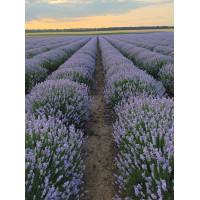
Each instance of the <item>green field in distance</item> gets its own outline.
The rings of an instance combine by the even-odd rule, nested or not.
[[[147,29],[143,30],[126,30],[108,31],[96,31],[78,32],[47,32],[29,33],[25,33],[25,37],[46,37],[63,36],[75,36],[92,35],[104,35],[121,34],[139,33],[144,33],[161,32],[174,32],[174,29]]]

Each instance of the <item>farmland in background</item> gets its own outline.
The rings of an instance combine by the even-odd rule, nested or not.
[[[174,32],[159,32],[131,34],[132,31],[112,32],[93,32],[99,36],[88,34],[84,36],[81,32],[76,36],[64,36],[60,33],[38,33],[38,37],[32,38],[26,38],[25,54],[26,58],[25,77],[26,98],[25,102],[26,118],[25,134],[26,156],[25,186],[26,190],[26,199],[92,199],[96,200],[127,199],[131,200],[148,199],[155,199],[172,200],[174,196]]]
[[[28,37],[46,37],[63,36],[73,36],[90,35],[104,35],[121,34],[139,33],[143,33],[148,32],[148,33],[157,32],[174,32],[174,29],[148,29],[146,30],[119,30],[111,31],[113,30],[107,31],[101,31],[79,32],[46,32],[30,33],[26,33],[25,36]]]

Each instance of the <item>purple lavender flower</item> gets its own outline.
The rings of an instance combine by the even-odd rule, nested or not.
[[[83,38],[84,37],[79,37],[75,38],[73,37],[63,38],[62,40],[58,37],[56,38],[54,38],[54,40],[48,42],[48,44],[43,44],[41,47],[41,43],[39,47],[37,46],[34,47],[36,48],[32,48],[30,49],[25,51],[25,58],[28,59],[33,57],[37,55],[45,52],[48,51],[52,50],[59,47],[65,46],[71,43],[79,40]],[[26,47],[27,49],[27,45],[26,43]]]
[[[172,96],[174,96],[174,65],[170,64],[163,66],[161,70],[160,71],[159,75],[162,82],[168,93],[169,94]]]
[[[26,60],[25,72],[26,84],[26,92],[30,92],[30,91],[34,85],[44,80],[47,76],[47,72],[49,71],[53,71],[56,69],[66,60],[76,51],[84,45],[90,38],[86,38],[79,41],[70,44],[66,46],[57,48],[47,52],[45,52],[34,57]],[[47,70],[42,70],[41,68],[45,68]]]
[[[67,79],[80,83],[84,83],[88,85],[88,86],[92,86],[94,78],[93,75],[94,75],[95,65],[95,61],[97,54],[97,37],[95,37],[92,39],[85,45],[79,50],[69,59],[63,64],[60,66],[58,70],[57,70],[48,77],[49,80],[63,79]]]
[[[140,69],[145,70],[150,74],[156,78],[158,78],[158,74],[163,65],[171,63],[173,63],[173,58],[169,56],[163,55],[160,54],[144,48],[139,47],[133,44],[132,46],[128,40],[127,42],[116,39],[114,38],[116,37],[111,37],[107,36],[106,39],[110,42],[117,48],[126,56],[130,58]]]
[[[173,145],[174,139],[173,122],[173,108],[174,104],[173,99],[137,96],[139,97],[132,97],[128,100],[122,100],[119,105],[115,107],[115,111],[117,119],[114,125],[114,136],[116,144],[120,150],[117,159],[117,164],[119,171],[120,177],[118,177],[118,183],[127,193],[129,198],[133,199],[136,197],[147,199],[152,198],[157,194],[162,199],[167,199],[165,198],[173,199],[173,170],[169,170],[162,166],[169,165],[171,169],[173,169],[174,155]],[[127,189],[129,188],[133,188],[133,190]]]
[[[26,191],[26,199],[77,199],[81,191],[80,189],[82,184],[83,172],[84,168],[80,150],[83,139],[83,132],[75,129],[73,125],[69,127],[64,126],[61,122],[50,117],[49,117],[48,121],[45,116],[41,117],[37,119],[33,116],[28,114],[26,117],[26,124],[25,147],[26,147],[25,154],[26,152],[25,160],[26,164],[25,175],[26,183],[25,187]],[[38,143],[42,143],[41,145],[37,145]]]
[[[105,80],[106,86],[105,93],[107,101],[111,106],[115,106],[118,103],[123,99],[127,99],[131,96],[137,96],[142,94],[156,96],[161,96],[164,94],[165,90],[160,82],[155,81],[152,77],[143,71],[134,66],[130,60],[126,58],[116,49],[104,39],[100,36],[100,46],[102,54],[102,58],[105,74]]]
[[[51,116],[65,121],[66,124],[74,124],[81,127],[84,123],[86,121],[89,119],[89,115],[91,103],[91,99],[88,94],[89,90],[85,84],[79,84],[75,82],[68,80],[61,79],[59,80],[49,80],[42,83],[36,85],[32,90],[30,94],[26,96],[26,112],[34,114],[36,117],[45,115],[47,118]]]

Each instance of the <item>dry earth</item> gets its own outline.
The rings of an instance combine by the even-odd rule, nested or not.
[[[85,199],[94,200],[112,200],[116,193],[116,186],[114,186],[115,179],[114,174],[116,171],[116,164],[114,160],[116,154],[114,146],[114,140],[112,135],[113,129],[109,115],[110,111],[105,101],[104,94],[104,79],[101,62],[101,54],[100,49],[98,43],[98,55],[96,63],[95,76],[95,82],[94,87],[91,92],[93,98],[91,119],[88,125],[88,130],[90,130],[90,134],[84,143],[83,147],[84,159],[84,163],[86,167],[84,174],[84,178],[85,186],[84,184],[85,192]]]

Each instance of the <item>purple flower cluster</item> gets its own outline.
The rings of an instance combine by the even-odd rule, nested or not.
[[[126,198],[130,200],[135,199],[158,199],[162,200],[167,199],[173,199],[174,189],[173,187],[174,177],[173,171],[174,163],[174,104],[173,99],[160,98],[144,97],[132,97],[127,101],[123,101],[115,108],[117,117],[117,119],[114,125],[114,136],[116,144],[120,150],[116,159],[119,172],[117,183],[120,189],[120,193],[125,194]]]
[[[104,67],[106,88],[105,91],[107,103],[108,103],[113,107],[119,102],[123,99],[127,99],[131,96],[148,95],[157,96],[161,96],[164,94],[165,90],[160,82],[157,81],[145,72],[135,67],[131,61],[123,56],[120,52],[116,49],[107,41],[100,36],[100,46],[102,54],[102,62]]]
[[[166,64],[174,63],[173,62],[173,58],[169,56],[158,54],[160,53],[153,52],[147,49],[139,47],[130,43],[121,41],[117,39],[112,38],[107,36],[106,39],[110,42],[126,56],[132,60],[139,68],[148,72],[148,73],[156,78],[158,78],[158,74],[161,68]]]
[[[70,45],[63,46],[53,50],[40,54],[32,58],[31,59],[32,63],[37,64],[38,64],[43,67],[48,69],[48,70],[52,71],[58,68],[59,65],[60,67],[60,63],[62,63],[68,58],[75,52],[88,42],[91,39],[89,38],[86,38],[79,40],[69,44]]]
[[[29,60],[26,60],[25,63],[26,67],[25,68],[25,91],[26,93],[30,92],[30,91],[34,85],[37,85],[35,84],[41,82],[45,80],[48,74],[48,70],[44,68],[39,65],[35,65],[31,62],[30,58]]]
[[[62,41],[64,40],[58,37],[57,39],[56,37],[56,40],[51,37],[37,37],[39,38],[34,37],[32,38],[26,38],[25,41],[25,51],[28,50],[36,48],[50,44],[54,44],[59,42]]]
[[[89,87],[85,83],[80,84],[82,77],[88,80],[92,80],[95,66],[95,59],[97,55],[97,37],[94,37],[71,58],[61,66],[57,71],[48,77],[50,79],[36,85],[26,97],[26,183],[26,199],[79,199],[82,195],[83,171],[84,167],[81,155],[81,146],[83,139],[83,132],[75,128],[82,128],[89,119],[91,104],[91,98],[89,95]],[[62,58],[62,54],[52,54],[53,58],[57,56]],[[58,50],[60,53],[68,49],[63,47]],[[41,69],[48,70],[40,66]],[[32,60],[37,56],[26,61]]]
[[[131,34],[123,36],[123,35],[118,36],[116,35],[112,37],[115,37],[117,39],[133,44],[139,47],[142,47],[148,49],[152,51],[158,46],[163,47],[174,48],[174,34],[171,32],[164,32],[166,33],[162,33],[140,34]],[[161,54],[164,52],[160,52]]]
[[[26,93],[30,92],[30,91],[34,85],[35,85],[46,78],[47,74],[47,72],[50,71],[54,71],[56,69],[67,59],[76,51],[84,45],[90,38],[89,39],[88,37],[81,40],[72,43],[66,46],[55,49],[38,55],[30,59],[26,59],[25,73],[25,77]],[[37,77],[36,74],[37,74],[41,71],[41,75]],[[42,67],[48,70],[41,70]]]
[[[168,55],[172,57],[174,57],[174,49],[171,47],[161,46],[157,46],[152,50],[155,52],[156,52],[160,53],[164,55]]]
[[[67,79],[78,82],[79,83],[84,83],[90,86],[92,85],[94,77],[93,78],[95,67],[95,60],[97,56],[97,37],[94,37],[71,57],[54,72],[47,78],[50,80],[63,79]]]
[[[26,112],[29,113],[34,114],[36,117],[45,115],[48,119],[49,116],[62,120],[66,125],[73,124],[78,127],[82,127],[87,120],[88,122],[90,110],[91,100],[90,96],[88,95],[89,91],[87,85],[83,84],[79,84],[73,81],[66,79],[61,79],[59,80],[48,80],[42,83],[37,84],[32,90],[30,94],[26,96]]]
[[[160,71],[159,75],[162,82],[168,93],[169,94],[172,96],[174,96],[174,65],[170,64],[166,65],[160,70]]]
[[[161,68],[166,64],[174,63],[173,62],[173,58],[172,58],[169,56],[162,55],[155,52],[147,51],[140,53],[136,56],[134,58],[136,64],[142,69],[147,71],[148,73],[156,78],[158,78],[158,74]]]
[[[174,190],[173,186],[174,148],[174,126],[173,128],[174,119],[173,108],[174,104],[173,99],[168,99],[163,97],[165,90],[160,82],[158,82],[152,77],[133,65],[131,61],[123,56],[120,52],[111,45],[108,41],[121,50],[126,57],[134,57],[141,61],[147,59],[151,64],[155,62],[162,62],[163,55],[152,52],[143,48],[119,41],[113,36],[107,36],[107,41],[100,37],[100,46],[102,54],[102,61],[104,68],[106,89],[105,90],[107,102],[112,105],[115,113],[114,133],[113,135],[119,151],[116,161],[119,170],[117,176],[117,182],[116,183],[119,187],[119,194],[116,194],[116,199],[122,199],[118,196],[121,194],[128,200],[137,199],[173,199]],[[155,54],[162,61],[153,60]],[[160,77],[166,66],[163,63],[164,67],[160,72]],[[147,50],[150,53],[146,54]]]
[[[83,38],[82,37],[74,38],[75,37],[71,38],[69,37],[66,41],[66,38],[64,41],[51,44],[40,46],[42,47],[39,47],[28,50],[25,51],[25,58],[28,59],[33,57],[44,52],[49,51],[56,48],[63,46],[65,46],[71,43],[79,40]]]
[[[26,38],[25,41],[25,50],[28,50],[41,47],[46,45],[59,43],[64,41],[68,40],[69,36],[60,36],[56,37],[40,37]],[[70,38],[74,39],[78,38],[77,36],[70,36]],[[80,37],[80,39],[86,36],[80,36],[79,39]]]
[[[41,117],[37,119],[33,116],[29,115],[26,115],[25,150],[25,181],[26,199],[64,199],[62,200],[79,199],[80,197],[81,185],[83,182],[82,180],[84,167],[80,149],[83,141],[83,132],[80,130],[76,130],[72,124],[68,129],[62,123],[62,122],[49,117],[48,121],[45,116]]]

